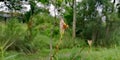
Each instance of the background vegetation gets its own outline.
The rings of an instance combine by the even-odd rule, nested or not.
[[[9,2],[3,1],[8,8],[9,8],[10,12],[8,13],[4,12],[0,12],[1,16],[0,17],[0,60],[49,60],[99,60],[119,60],[120,58],[120,51],[119,53],[120,45],[120,2],[115,2],[118,0],[111,0],[113,1],[107,0],[83,0],[80,2],[75,1],[77,0],[36,0],[38,1],[30,0],[28,1],[31,9],[23,14],[21,13],[16,12],[22,10],[22,4],[21,6],[20,1],[14,0],[7,1]],[[55,54],[56,48],[57,43],[59,43],[60,36],[59,31],[59,18],[61,15],[69,26],[68,30],[67,28],[62,39],[62,42],[59,47],[59,51]],[[53,12],[57,11],[59,13],[54,15],[56,16],[51,16],[48,8],[50,4],[54,5],[55,9]],[[36,4],[40,2],[42,3],[44,7],[38,7]],[[92,46],[89,46],[88,42],[86,41],[91,40],[92,40]],[[10,14],[10,17],[2,16],[5,14]],[[51,55],[55,55],[51,59]]]

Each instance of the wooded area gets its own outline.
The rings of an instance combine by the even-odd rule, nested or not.
[[[120,51],[119,53],[120,47],[120,0],[2,0],[4,1],[0,1],[0,50],[0,60],[120,60]]]

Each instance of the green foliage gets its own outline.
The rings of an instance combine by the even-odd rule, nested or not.
[[[112,45],[111,43],[115,40],[111,40],[113,36],[112,37],[112,32],[114,32],[114,28],[115,29],[118,27],[115,28],[116,25],[114,24],[118,24],[115,22],[119,22],[120,19],[118,18],[117,14],[114,10],[113,3],[109,2],[111,1],[105,0],[96,0],[98,1],[92,0],[85,0],[83,1],[78,3],[76,9],[77,13],[75,14],[77,14],[76,18],[77,18],[76,22],[77,20],[76,27],[76,31],[77,37],[80,37],[85,40],[91,39],[93,40],[95,45]],[[64,15],[67,20],[68,23],[72,23],[72,20],[69,20],[73,18],[69,16],[73,16],[72,15],[72,10],[66,9],[68,11],[64,13],[66,14]],[[103,7],[102,14],[103,15],[101,16],[97,10],[98,6],[99,7],[101,6],[102,9]],[[102,16],[103,16],[107,17],[106,18],[105,22],[102,20]],[[68,15],[69,17],[67,18]],[[106,30],[108,29],[109,31]]]
[[[34,39],[32,42],[33,43],[35,48],[42,50],[43,49],[49,49],[49,42],[50,38],[47,36],[38,34]]]
[[[118,60],[120,59],[119,56],[120,56],[118,46],[116,49],[117,44],[119,47],[120,43],[120,32],[119,34],[120,26],[120,19],[118,15],[119,13],[119,9],[118,7],[118,11],[114,11],[114,5],[108,0],[83,0],[83,1],[76,4],[77,5],[76,10],[76,19],[77,17],[76,24],[76,31],[77,37],[74,39],[71,38],[72,32],[72,28],[71,28],[73,21],[72,23],[73,15],[73,7],[71,7],[72,5],[73,0],[57,0],[53,1],[51,0],[53,4],[57,9],[61,8],[65,8],[65,12],[63,15],[65,20],[69,26],[68,30],[67,28],[66,30],[62,40],[62,42],[60,45],[60,49],[56,55],[57,56],[55,56],[57,60],[97,60],[95,59],[102,60]],[[59,19],[50,16],[48,10],[44,8],[38,8],[34,0],[29,0],[30,6],[31,6],[31,10],[30,11],[25,13],[22,17],[25,21],[24,22],[26,23],[20,23],[17,18],[15,18],[11,17],[11,19],[7,19],[7,22],[0,22],[0,53],[1,57],[0,58],[10,60],[39,60],[37,59],[44,60],[48,60],[50,49],[50,40],[52,40],[52,45],[53,49],[52,52],[54,52],[55,47],[56,49],[56,44],[59,43]],[[87,47],[87,41],[88,39],[93,40],[93,46],[96,46],[94,47],[92,47],[91,50]],[[47,5],[45,4],[51,4],[49,3],[50,1],[48,0],[37,0],[44,4],[46,7]],[[100,6],[102,6],[103,11],[102,9],[101,16],[99,13],[96,8]],[[109,49],[103,48],[105,46],[114,47],[116,48],[114,48]],[[103,22],[102,18],[104,15],[106,19]],[[29,24],[30,22],[32,27],[29,28]],[[102,48],[99,48],[95,47],[98,46],[102,46]],[[25,53],[28,54],[32,54],[30,55],[24,55]],[[10,4],[13,4],[14,0],[12,0],[12,3]],[[65,6],[68,4],[70,6]],[[18,9],[16,6],[15,9]],[[62,14],[63,13],[59,12],[60,13]],[[53,32],[53,34],[50,33]],[[12,51],[14,52],[9,52]],[[21,53],[23,54],[18,54]]]
[[[120,28],[119,28],[115,30],[112,35],[113,36],[111,40],[114,42],[111,42],[115,45],[118,45],[119,47],[120,43],[120,33],[119,32]]]
[[[82,47],[87,45],[85,41],[81,39],[77,38],[75,39],[64,37],[60,46],[60,49],[65,49],[66,48],[70,49],[74,47]],[[67,44],[66,45],[66,43],[67,43]]]
[[[30,18],[31,20],[33,16],[39,14],[40,13],[44,13],[42,12],[47,13],[49,13],[47,9],[44,8],[46,7],[42,8],[37,7],[37,5],[34,0],[30,0],[29,2],[31,10],[30,8],[30,11],[29,11],[24,14],[23,15],[23,22],[27,22],[25,23],[29,22]],[[43,1],[44,1],[45,0],[43,0]]]
[[[50,17],[52,16],[45,14],[47,13],[41,13],[43,14],[38,14],[33,17],[34,21],[33,19],[33,29],[38,30],[36,31],[40,31],[38,32],[42,34],[50,37],[51,33],[51,30],[54,25],[54,22],[52,21],[56,20],[52,18],[54,17]],[[55,24],[56,26],[54,28],[54,33],[53,34],[54,36],[59,34],[59,28],[58,19]]]
[[[55,4],[59,7],[61,7],[64,0],[58,0],[54,1],[57,2]]]
[[[4,42],[5,41],[11,42],[23,39],[24,38],[25,28],[22,27],[21,24],[19,24],[17,19],[10,19],[6,24],[8,25],[4,25],[3,23],[2,28],[0,28],[1,30],[0,35],[1,33],[1,37],[0,40]],[[7,42],[7,44],[8,44],[8,43]]]
[[[66,12],[64,13],[64,17],[66,21],[71,28],[72,25],[72,21],[73,17],[71,16],[73,16],[73,12],[71,7],[65,7]]]
[[[5,4],[9,9],[13,11],[14,10],[20,10],[22,7],[19,0],[9,0],[11,1],[6,1]]]
[[[6,50],[15,48],[15,47],[17,44],[16,43],[21,40],[24,39],[24,35],[25,31],[23,27],[19,24],[17,19],[10,19],[7,23],[6,21],[6,26],[5,24],[1,24],[0,29],[0,51],[2,55],[2,59],[4,59],[4,55],[6,52]]]
[[[38,0],[38,2],[42,2],[44,4],[48,4],[49,2],[49,0]]]

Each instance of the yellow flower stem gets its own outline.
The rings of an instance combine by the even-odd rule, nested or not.
[[[57,53],[59,49],[59,47],[62,42],[62,40],[63,34],[60,34],[60,38],[58,44],[57,42],[55,53],[53,55],[54,59],[55,57],[55,56]]]

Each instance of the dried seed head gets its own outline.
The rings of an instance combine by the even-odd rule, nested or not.
[[[87,41],[90,47],[92,44],[92,40],[87,40]]]
[[[65,29],[69,28],[68,27],[68,26],[61,17],[60,24],[60,34],[64,34]]]

